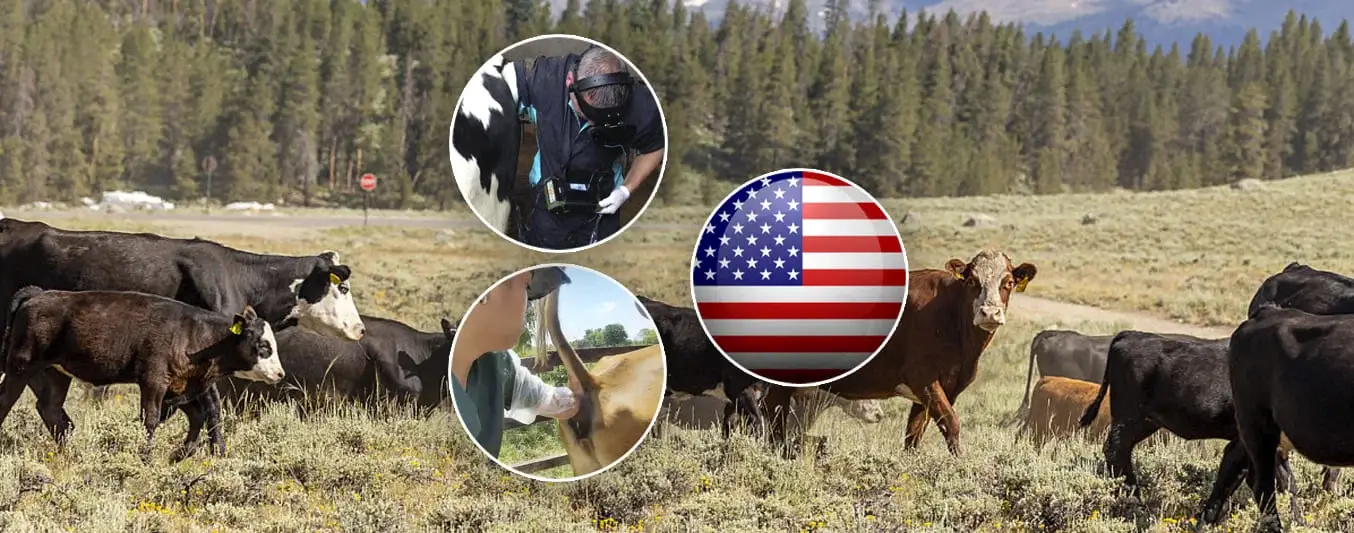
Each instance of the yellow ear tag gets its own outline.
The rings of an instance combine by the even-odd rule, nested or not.
[[[1028,284],[1029,280],[1027,277],[1026,279],[1022,279],[1017,282],[1015,286],[1015,292],[1024,292]]]
[[[341,279],[335,274],[330,273],[330,278],[329,278],[331,283],[335,285],[337,285],[341,283]]]
[[[242,334],[243,328],[243,323],[237,322],[231,326],[230,330],[232,334],[238,335]]]

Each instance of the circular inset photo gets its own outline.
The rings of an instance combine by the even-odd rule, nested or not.
[[[822,385],[840,379],[863,366],[881,351],[899,324],[908,293],[908,262],[897,228],[882,206],[865,190],[840,176],[814,169],[788,169],[765,174],[737,188],[714,209],[702,229],[693,252],[691,278],[693,299],[700,321],[711,341],[732,363],[757,378],[780,385],[798,387]]]
[[[466,311],[452,344],[448,379],[457,416],[477,446],[498,464],[518,474],[542,481],[575,481],[603,472],[636,450],[656,419],[666,386],[666,362],[657,329],[634,294],[608,276],[582,266],[550,264],[515,272],[488,288]]]
[[[572,35],[554,34],[525,39],[489,58],[471,78],[459,97],[450,129],[450,158],[457,187],[475,215],[495,233],[537,252],[577,252],[605,242],[627,229],[651,202],[666,166],[667,128],[662,109],[649,81],[622,53],[594,40]]]

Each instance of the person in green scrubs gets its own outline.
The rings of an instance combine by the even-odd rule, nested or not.
[[[495,286],[471,307],[458,331],[451,359],[453,401],[462,420],[475,441],[487,452],[497,458],[500,452],[505,416],[527,424],[539,416],[568,419],[578,412],[577,400],[569,388],[551,386],[529,371],[511,348],[516,345],[525,325],[527,302],[547,295],[569,280],[560,267],[544,267],[520,273]]]

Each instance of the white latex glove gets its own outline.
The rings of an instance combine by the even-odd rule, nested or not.
[[[550,391],[536,408],[536,412],[540,415],[560,419],[566,419],[571,417],[577,412],[578,404],[577,399],[568,387],[552,387]]]
[[[630,196],[630,191],[623,185],[615,188],[612,193],[598,204],[599,207],[598,214],[615,214]]]

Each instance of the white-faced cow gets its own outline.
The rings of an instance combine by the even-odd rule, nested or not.
[[[451,343],[455,333],[455,327],[445,319],[441,320],[442,331],[436,333],[420,331],[394,320],[363,315],[367,333],[359,342],[316,334],[299,328],[284,330],[277,334],[280,358],[288,376],[279,386],[264,385],[246,379],[228,378],[217,386],[228,400],[238,405],[250,398],[304,400],[331,394],[344,399],[363,403],[376,399],[414,403],[420,407],[431,408],[440,405],[448,390],[446,381]]]
[[[765,422],[758,404],[766,384],[737,368],[715,347],[701,326],[697,312],[691,308],[675,306],[642,296],[637,296],[646,313],[653,320],[668,359],[666,399],[681,401],[693,396],[710,396],[726,403],[722,426],[724,437],[728,438],[735,415],[747,416],[757,432],[764,431]]]
[[[488,225],[504,234],[508,234],[512,191],[516,176],[522,129],[519,117],[517,72],[515,66],[500,54],[492,57],[474,74],[461,95],[450,130],[450,150],[453,174],[463,198]]]
[[[72,378],[98,385],[136,383],[140,388],[141,416],[147,434],[146,455],[161,417],[161,405],[202,405],[206,409],[184,408],[190,419],[188,434],[175,459],[182,459],[195,451],[202,424],[219,419],[218,404],[193,402],[225,374],[274,384],[284,376],[272,327],[248,306],[235,316],[210,311],[168,298],[141,293],[114,291],[46,291],[29,285],[15,294],[0,355],[6,375],[0,383],[0,425],[31,380],[47,377],[48,387],[35,390],[39,413],[56,441],[63,444],[73,425],[63,406]]]
[[[234,249],[203,239],[175,239],[147,233],[61,230],[42,223],[7,218],[0,221],[0,302],[7,302],[18,288],[30,285],[53,290],[87,290],[130,291],[163,296],[219,313],[239,313],[248,304],[277,331],[294,325],[324,334],[358,340],[365,332],[350,291],[350,268],[340,263],[338,253],[329,250],[315,256],[297,257],[256,254]],[[208,428],[213,444],[222,446],[216,424]],[[215,388],[211,386],[203,401],[220,402]],[[45,379],[32,379],[29,384],[37,392],[45,386]],[[4,320],[10,306],[0,305],[0,321]],[[174,405],[162,410],[166,416],[174,412]]]
[[[959,421],[951,402],[975,380],[980,357],[997,331],[1006,322],[1006,311],[1011,293],[1023,291],[1036,274],[1036,267],[1028,262],[1015,266],[1006,254],[993,250],[982,250],[971,260],[951,259],[944,269],[921,269],[909,271],[909,287],[906,304],[896,331],[880,352],[862,367],[840,379],[819,387],[849,400],[880,399],[901,396],[914,402],[909,416],[905,448],[914,449],[932,418],[938,424],[952,454],[960,456]],[[764,403],[769,412],[773,434],[778,440],[785,436],[784,421],[790,415],[788,395],[773,386]]]

